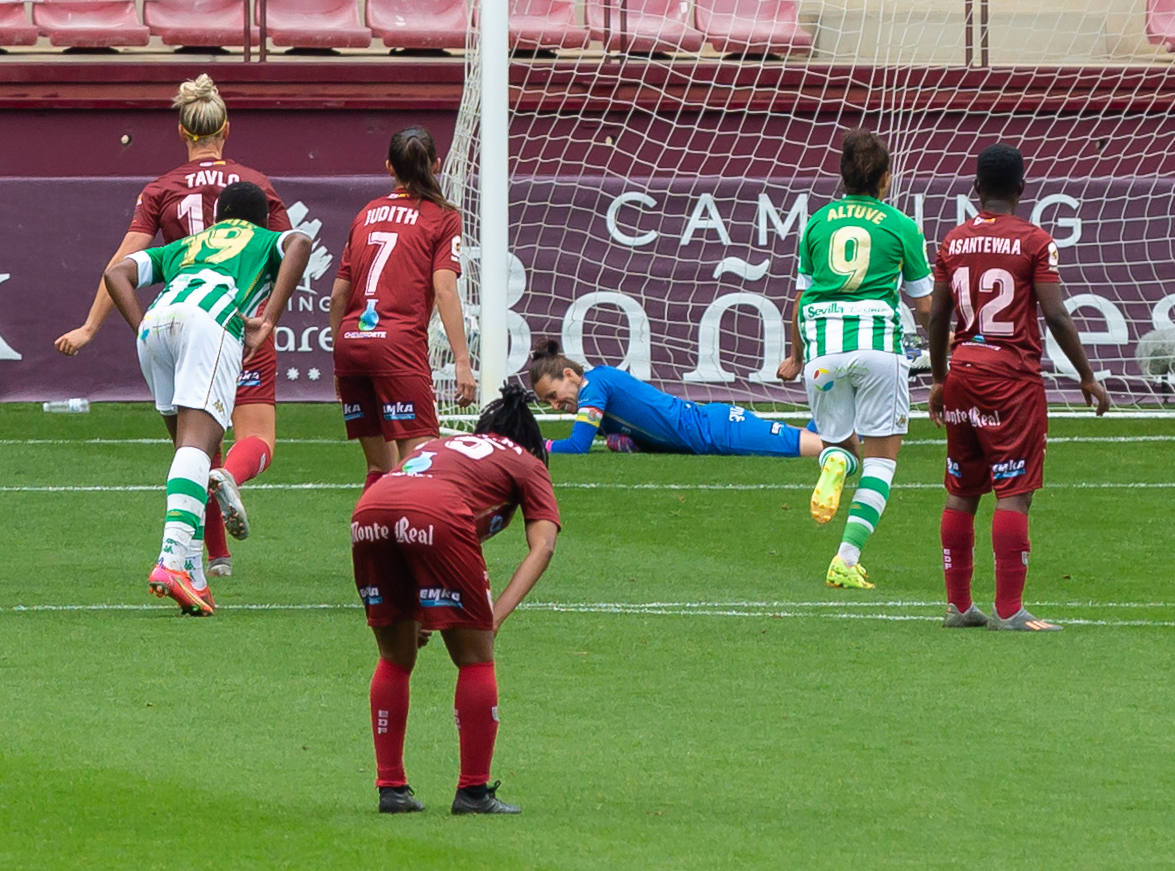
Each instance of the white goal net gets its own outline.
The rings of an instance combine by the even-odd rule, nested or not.
[[[1137,0],[1062,0],[1047,6],[1006,0],[609,0],[580,0],[572,10],[587,47],[541,48],[542,39],[515,44],[509,68],[509,253],[507,377],[524,372],[528,351],[536,341],[554,338],[583,363],[619,365],[664,390],[693,399],[751,403],[783,412],[804,405],[801,386],[776,382],[773,372],[787,351],[796,244],[808,216],[838,194],[839,141],[847,129],[865,125],[883,135],[893,155],[891,202],[921,223],[930,255],[945,232],[977,210],[970,192],[975,156],[985,145],[1004,141],[1024,151],[1029,183],[1019,212],[1050,231],[1060,247],[1067,302],[1097,372],[1120,410],[1162,409],[1173,382],[1170,331],[1175,324],[1173,95],[1175,91],[1167,50],[1149,40],[1163,24]],[[478,209],[479,123],[504,123],[480,116],[480,60],[477,15],[471,15],[465,96],[444,171],[465,213],[467,270],[462,283],[475,348],[480,294]],[[1049,337],[1043,361],[1050,401],[1063,407],[1080,403],[1067,361]],[[436,370],[443,403],[447,385],[444,334],[436,330]],[[556,9],[559,3],[513,0],[515,10]],[[913,375],[914,401],[924,399],[928,375]]]

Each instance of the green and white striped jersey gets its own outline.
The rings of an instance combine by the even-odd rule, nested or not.
[[[898,283],[902,279],[910,296],[926,296],[932,288],[923,235],[913,220],[874,197],[850,194],[816,212],[806,225],[799,247],[800,326],[805,345],[805,359],[848,351],[873,349],[902,354]]]
[[[234,337],[244,340],[244,317],[253,317],[268,295],[282,259],[282,241],[286,233],[268,230],[243,220],[230,219],[219,222],[206,230],[161,247],[151,248],[128,255],[138,266],[138,288],[165,281],[167,285],[148,309],[184,302],[194,303],[206,311]]]

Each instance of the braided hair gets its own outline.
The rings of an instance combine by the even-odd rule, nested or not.
[[[507,437],[545,463],[548,463],[548,454],[542,433],[529,407],[529,403],[536,400],[534,394],[518,385],[508,384],[501,388],[501,397],[490,402],[481,413],[474,430],[475,434],[491,433]]]

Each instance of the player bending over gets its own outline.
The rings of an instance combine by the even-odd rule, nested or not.
[[[553,555],[560,519],[547,466],[543,438],[521,387],[510,386],[482,412],[473,434],[430,440],[417,447],[395,471],[374,481],[360,498],[351,521],[355,581],[380,652],[370,687],[371,718],[375,749],[380,813],[423,811],[406,780],[403,752],[409,705],[409,680],[417,658],[418,641],[427,643],[427,630],[439,630],[458,673],[454,701],[460,749],[460,775],[451,811],[455,814],[520,812],[496,797],[498,783],[488,784],[498,724],[498,694],[494,662],[494,638],[504,621],[538,581]],[[480,543],[507,526],[519,504],[524,517],[528,550],[495,603]]]
[[[167,506],[160,555],[149,577],[149,590],[159,597],[171,596],[185,613],[207,616],[216,609],[202,571],[203,521],[212,458],[231,419],[244,348],[255,349],[270,335],[307,264],[311,245],[309,237],[294,231],[278,232],[265,229],[269,207],[265,192],[251,181],[229,184],[217,199],[218,224],[162,247],[134,252],[106,270],[103,280],[115,306],[136,331],[141,370],[177,449],[167,479]],[[167,285],[144,313],[134,289],[161,282]],[[259,305],[266,299],[272,281],[274,289],[263,318],[255,317]]]
[[[948,232],[937,253],[929,337],[933,382],[929,398],[930,418],[947,431],[946,503],[941,520],[941,539],[948,606],[944,626],[951,628],[987,626],[999,630],[1058,630],[1062,627],[1036,618],[1021,605],[1029,556],[1028,514],[1033,492],[1041,487],[1047,427],[1047,407],[1041,373],[1041,337],[1037,321],[1037,303],[1051,332],[1077,372],[1087,406],[1096,400],[1095,413],[1100,417],[1110,405],[1104,387],[1096,381],[1064,303],[1058,268],[1058,249],[1048,233],[1014,214],[1025,185],[1023,159],[1017,148],[995,144],[980,152],[974,186],[981,202],[981,214]],[[981,495],[992,490],[997,494],[991,534],[995,560],[995,601],[990,620],[971,601],[975,515]],[[953,352],[948,373],[946,351],[954,319]]]
[[[609,449],[622,452],[643,451],[708,455],[817,456],[822,448],[820,438],[813,432],[783,423],[764,420],[742,407],[718,403],[696,404],[665,393],[612,366],[598,366],[585,373],[583,367],[563,355],[557,342],[551,341],[533,351],[528,378],[539,399],[554,409],[577,414],[570,437],[546,443],[552,453],[587,453],[597,432],[605,434]]]

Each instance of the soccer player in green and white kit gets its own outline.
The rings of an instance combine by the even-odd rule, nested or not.
[[[149,577],[149,590],[159,597],[171,596],[185,613],[201,616],[213,613],[215,606],[201,571],[202,527],[211,459],[231,419],[244,347],[253,350],[270,334],[306,266],[311,246],[310,238],[295,231],[278,232],[267,230],[268,201],[263,190],[249,181],[227,185],[217,201],[218,224],[167,245],[133,253],[108,269],[103,277],[113,302],[136,333],[141,369],[176,447],[167,482],[167,507],[160,556]],[[167,284],[145,313],[134,289],[161,282]],[[273,292],[263,318],[254,317],[273,286]]]
[[[778,377],[790,381],[802,372],[813,418],[826,448],[820,455],[821,474],[811,497],[811,515],[820,524],[835,517],[846,476],[858,471],[857,436],[863,439],[861,473],[841,543],[827,571],[826,583],[835,587],[873,588],[860,562],[861,549],[875,529],[889,497],[897,457],[909,414],[908,363],[903,351],[898,286],[900,280],[924,329],[928,323],[932,282],[922,234],[912,219],[882,201],[890,184],[889,153],[879,136],[860,128],[846,135],[840,160],[846,196],[815,213],[801,237],[791,355],[779,366]]]

